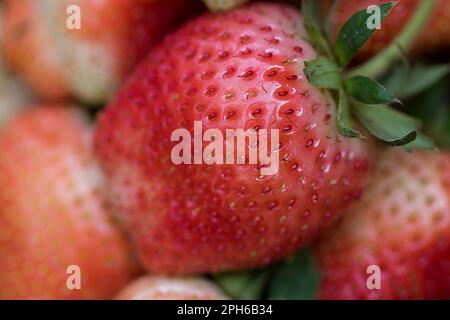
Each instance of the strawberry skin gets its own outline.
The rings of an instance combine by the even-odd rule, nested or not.
[[[109,210],[104,201],[102,178],[93,155],[91,129],[80,113],[74,109],[40,106],[20,115],[0,130],[0,226],[0,299],[105,299],[113,297],[134,275],[137,269],[124,237],[108,219]],[[67,269],[72,264],[81,268],[81,290],[68,290],[66,283],[68,278]]]
[[[446,0],[436,0],[436,7],[423,31],[418,35],[411,49],[411,53],[415,55],[420,55],[435,52],[442,49],[450,49],[450,1]],[[374,55],[390,44],[406,25],[414,13],[417,6],[421,0],[400,0],[390,13],[384,20],[382,24],[381,30],[376,30],[372,37],[358,53],[358,59],[364,59]],[[385,0],[337,0],[335,6],[330,6],[329,1],[324,1],[324,6],[333,8],[329,14],[331,29],[334,37],[337,37],[338,33],[341,28],[350,17],[357,12],[365,9],[371,5],[378,5],[388,2]]]
[[[450,299],[450,154],[416,152],[411,154],[397,150],[390,150],[382,154],[371,185],[362,198],[350,211],[317,245],[317,257],[323,272],[323,280],[320,295],[325,299]],[[366,281],[369,276],[366,272],[368,265],[378,265],[381,270],[381,290],[368,290]]]
[[[39,95],[48,99],[60,99],[68,97],[74,97],[89,103],[100,103],[107,99],[131,69],[161,37],[198,8],[198,1],[188,0],[132,0],[23,0],[19,1],[7,0],[5,12],[5,56],[12,69],[22,76]],[[68,29],[65,24],[70,15],[66,11],[68,7],[76,5],[81,9],[81,29]]]
[[[208,280],[199,278],[171,278],[159,276],[143,276],[130,284],[117,295],[116,299],[119,300],[223,300],[228,299],[221,290]]]
[[[332,222],[347,205],[359,197],[365,186],[371,168],[372,150],[370,142],[341,137],[334,126],[335,112],[332,99],[308,83],[303,72],[304,61],[317,57],[307,38],[300,14],[290,7],[274,4],[253,4],[219,15],[207,14],[187,24],[177,32],[168,36],[137,69],[100,117],[96,134],[96,148],[101,164],[109,179],[113,201],[127,222],[142,261],[150,272],[169,274],[214,272],[263,266],[286,257],[307,243]],[[192,132],[195,120],[201,121],[204,129],[217,128],[224,134],[226,128],[237,129],[263,128],[280,130],[280,169],[276,175],[260,176],[257,165],[187,165],[174,165],[171,159],[171,149],[176,143],[169,140],[174,129],[185,128]]]

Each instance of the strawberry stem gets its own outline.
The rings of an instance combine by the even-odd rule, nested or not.
[[[375,78],[383,74],[395,61],[401,57],[401,50],[399,47],[406,50],[412,45],[416,37],[425,26],[433,10],[437,0],[422,0],[415,11],[414,15],[403,30],[395,40],[385,49],[373,58],[360,66],[353,69],[348,72],[347,76],[350,77],[357,75],[363,75],[367,77]]]

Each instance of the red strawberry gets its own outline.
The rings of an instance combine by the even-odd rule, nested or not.
[[[133,277],[136,268],[122,234],[110,222],[102,193],[104,189],[101,176],[96,164],[91,147],[91,131],[85,119],[75,109],[40,106],[20,116],[0,130],[0,227],[0,299],[105,299],[111,297]],[[68,266],[78,266],[81,272],[81,289],[68,290],[67,283],[76,285],[76,271]]]
[[[414,13],[417,6],[420,2],[419,0],[400,0],[383,22],[381,30],[376,30],[372,37],[358,53],[358,57],[362,59],[366,58],[375,54],[390,44],[406,25]],[[450,48],[450,25],[448,22],[450,19],[450,1],[446,0],[437,0],[436,7],[427,25],[417,37],[411,50],[414,55],[422,54]],[[366,8],[371,5],[378,5],[388,2],[385,0],[337,0],[335,5],[329,14],[331,27],[334,36],[336,37],[339,31],[346,21],[355,13]],[[329,1],[324,1],[324,6],[330,7]]]
[[[196,9],[198,1],[174,0],[163,1],[159,0],[60,0],[56,1],[40,0],[7,0],[6,4],[5,21],[5,54],[10,66],[22,76],[36,92],[45,98],[63,98],[69,96],[74,96],[88,102],[95,103],[104,101],[112,92],[134,65],[164,34]],[[79,6],[81,14],[81,29],[68,29],[66,23],[72,11],[67,12],[67,8],[74,5]]]
[[[229,299],[214,284],[204,279],[198,278],[171,278],[156,276],[144,276],[134,281],[119,293],[116,299],[121,300],[222,300]]]
[[[380,161],[371,186],[363,197],[338,224],[318,243],[317,256],[323,271],[323,280],[320,296],[326,299],[399,299],[450,298],[450,154],[429,153],[421,152],[410,154],[403,151],[391,150],[380,155]],[[381,270],[381,290],[369,290],[366,283],[369,276],[366,272],[368,265],[378,265]]]
[[[221,15],[207,14],[189,23],[177,32],[167,37],[135,72],[99,119],[96,137],[96,147],[103,167],[109,178],[114,202],[125,216],[142,259],[149,272],[179,274],[222,271],[263,266],[287,256],[307,243],[336,218],[344,207],[359,197],[366,183],[371,163],[371,143],[339,136],[335,127],[335,111],[333,102],[326,94],[309,84],[303,72],[304,61],[315,58],[316,54],[308,41],[300,14],[290,7],[274,4],[253,4]],[[258,165],[207,165],[189,164],[175,165],[171,159],[171,151],[176,143],[170,141],[174,129],[185,128],[192,132],[195,120],[202,121],[203,130],[217,127],[223,134],[226,129],[280,129],[279,157],[280,167],[278,174],[261,176]]]

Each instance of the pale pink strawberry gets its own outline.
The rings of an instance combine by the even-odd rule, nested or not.
[[[205,279],[197,278],[171,278],[159,276],[143,276],[130,284],[117,295],[116,299],[121,300],[223,300],[228,299],[222,291],[211,282]]]

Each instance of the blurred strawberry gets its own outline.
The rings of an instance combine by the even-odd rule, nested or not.
[[[123,236],[109,220],[107,207],[103,199],[104,186],[91,149],[91,130],[87,122],[79,112],[73,109],[41,106],[23,114],[0,130],[0,225],[0,299],[104,299],[113,297],[133,276],[136,268]],[[81,289],[68,290],[67,283],[77,278],[68,279],[72,275],[77,276],[69,266],[79,267],[81,272]]]
[[[320,242],[317,247],[317,257],[323,272],[323,279],[320,296],[325,299],[450,299],[450,154],[417,152],[411,154],[397,150],[390,150],[380,155],[380,162],[371,186],[362,199]],[[377,265],[381,271],[381,289],[368,289],[367,282],[369,275],[366,268],[371,265]]]
[[[450,1],[446,0],[437,0],[435,9],[427,25],[418,36],[410,52],[415,55],[437,52],[442,49],[450,49]],[[381,29],[376,31],[371,38],[365,45],[358,54],[359,59],[365,59],[377,53],[390,44],[406,25],[414,13],[421,0],[400,0],[389,15],[383,22]],[[336,0],[335,6],[331,6],[330,1],[323,1],[323,6],[332,10],[329,13],[332,36],[337,37],[339,31],[348,19],[358,11],[366,9],[371,5],[379,5],[388,2],[387,0]]]
[[[144,276],[134,281],[119,293],[116,299],[121,300],[222,300],[229,299],[213,284],[205,279],[197,278],[171,278],[156,276]]]
[[[96,147],[103,167],[108,176],[114,202],[127,220],[142,261],[150,272],[176,274],[214,272],[263,266],[288,256],[307,243],[331,223],[349,203],[359,198],[369,176],[372,159],[371,144],[367,141],[345,138],[339,134],[335,125],[335,110],[333,100],[306,80],[303,70],[305,60],[312,60],[316,54],[307,39],[301,16],[295,9],[275,4],[253,4],[220,15],[206,14],[166,38],[139,67],[99,119],[96,137]],[[193,164],[175,165],[171,159],[172,146],[171,136],[175,129],[183,128],[193,133],[194,121],[202,121],[203,130],[218,128],[225,138],[225,129],[274,129],[280,131],[280,143],[276,145],[274,153],[279,154],[280,168],[275,175],[260,175],[260,165],[240,164],[217,165]]]
[[[64,98],[72,96],[89,103],[100,103],[107,99],[129,71],[162,36],[197,9],[199,1],[191,0],[94,0],[7,0],[5,11],[5,55],[11,68],[23,77],[38,94],[47,99]],[[76,22],[73,18],[76,11],[72,11],[75,5],[80,8],[80,29],[70,29],[66,26]]]

